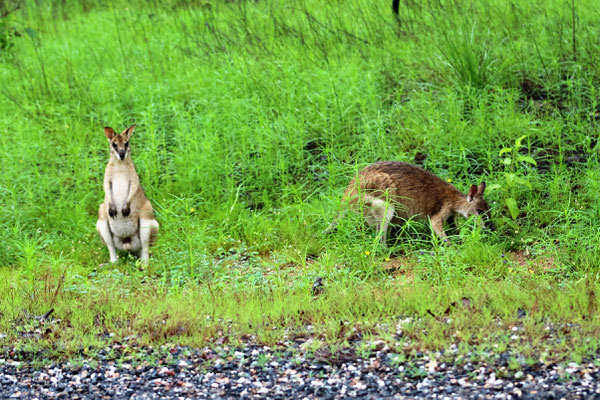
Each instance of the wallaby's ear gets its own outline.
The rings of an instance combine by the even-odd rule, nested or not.
[[[136,127],[136,125],[134,124],[125,130],[122,134],[124,134],[126,136],[127,140],[129,140],[134,131]]]
[[[105,135],[109,141],[116,135],[116,132],[110,127],[105,127],[104,130]]]
[[[478,190],[478,186],[472,184],[467,194],[467,201],[470,202],[472,201]]]
[[[478,185],[477,190],[477,194],[480,196],[482,196],[484,192],[486,187],[486,183],[483,181]]]

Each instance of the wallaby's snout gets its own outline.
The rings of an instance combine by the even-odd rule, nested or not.
[[[112,141],[111,146],[118,158],[118,159],[123,160],[127,157],[129,149],[129,146],[127,141],[123,141],[123,139],[120,134]]]
[[[105,128],[105,135],[109,140],[110,144],[110,148],[111,154],[115,156],[119,160],[123,161],[130,153],[129,140],[132,132],[135,125],[120,134],[116,134],[112,128],[108,127]]]
[[[483,228],[492,231],[493,233],[496,229],[495,225],[490,218],[490,216],[489,211],[479,215],[482,221],[483,227]]]

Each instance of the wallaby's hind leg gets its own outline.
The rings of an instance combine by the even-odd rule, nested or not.
[[[117,255],[115,246],[113,240],[112,234],[109,227],[108,220],[104,219],[98,219],[97,224],[97,230],[101,238],[106,245],[109,251],[110,259],[110,263],[114,263],[117,262]]]
[[[374,227],[380,235],[381,244],[387,247],[387,234],[389,229],[389,225],[395,213],[395,210],[393,205],[381,199],[370,196],[365,196],[365,219],[368,225]]]
[[[142,263],[147,263],[149,259],[149,249],[156,239],[157,234],[159,226],[157,221],[154,219],[140,219],[139,223],[140,235],[141,247],[140,258]]]
[[[380,239],[382,244],[387,248],[387,235],[389,228],[390,223],[394,216],[395,211],[394,207],[390,204],[386,203],[384,208],[381,211],[382,217],[380,220],[380,224],[378,227],[379,232],[381,232],[381,237]]]

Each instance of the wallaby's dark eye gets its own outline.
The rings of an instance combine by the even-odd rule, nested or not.
[[[117,149],[117,144],[115,143],[113,143],[113,148],[116,149]]]
[[[124,145],[125,149],[126,148],[128,147],[128,143],[127,141]]]

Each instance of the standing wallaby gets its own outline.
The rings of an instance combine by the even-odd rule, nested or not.
[[[109,250],[111,263],[115,263],[117,259],[116,249],[138,253],[143,264],[149,261],[149,248],[155,241],[159,226],[156,220],[152,206],[147,198],[141,185],[131,157],[129,141],[136,125],[132,125],[119,135],[110,127],[105,127],[104,132],[110,147],[110,159],[105,170],[104,185],[105,198],[99,209],[99,218],[96,226],[99,234]]]
[[[400,162],[390,161],[382,161],[370,165],[359,172],[357,177],[351,181],[344,195],[344,202],[348,205],[356,207],[358,202],[362,203],[365,220],[369,226],[375,227],[380,235],[382,244],[386,245],[389,224],[414,217],[421,218],[429,218],[433,230],[439,238],[444,239],[446,235],[443,229],[443,222],[448,221],[454,225],[454,215],[459,214],[465,216],[482,215],[485,226],[494,229],[488,218],[489,206],[483,198],[486,182],[471,186],[467,194],[463,194],[452,185],[420,167]],[[345,210],[333,221],[327,231],[333,231]]]

